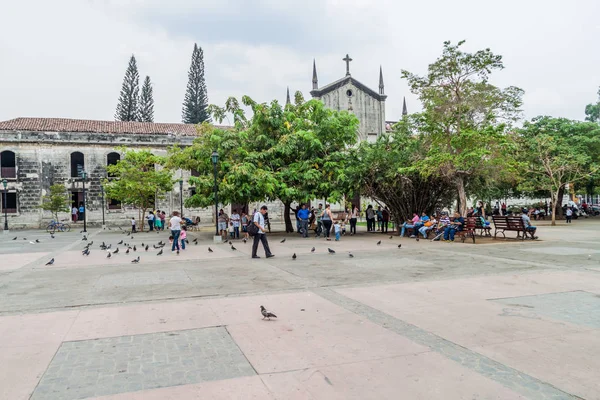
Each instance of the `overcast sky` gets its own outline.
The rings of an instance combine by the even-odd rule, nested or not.
[[[135,53],[141,78],[149,74],[154,86],[155,122],[179,122],[194,41],[204,49],[209,102],[222,105],[228,96],[249,95],[257,101],[285,100],[286,87],[303,92],[308,99],[311,87],[312,61],[316,59],[320,87],[345,75],[343,58],[347,52],[353,58],[351,73],[357,79],[377,91],[379,66],[383,66],[387,104],[386,119],[395,120],[401,115],[402,99],[406,95],[409,112],[420,109],[418,103],[400,76],[402,68],[422,75],[441,52],[443,41],[467,40],[466,48],[472,51],[487,47],[504,56],[505,69],[493,75],[493,83],[502,86],[514,85],[525,89],[525,116],[529,118],[542,114],[583,120],[585,105],[596,101],[600,77],[600,0],[507,0],[500,2],[484,2],[480,0],[434,0],[424,1],[370,0],[177,0],[2,0],[0,31],[0,120],[22,117],[55,117],[112,120],[129,56]]]

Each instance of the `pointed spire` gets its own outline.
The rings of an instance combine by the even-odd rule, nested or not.
[[[384,84],[382,71],[382,67],[380,65],[379,87],[379,94],[383,95],[384,93]]]
[[[291,104],[290,95],[289,87],[287,87],[286,104],[287,105]]]
[[[314,58],[313,60],[313,71],[312,86],[313,90],[317,90],[318,88],[318,81],[316,67],[316,62]]]
[[[403,101],[403,105],[402,116],[406,116],[408,114],[407,109],[406,100],[404,96]]]

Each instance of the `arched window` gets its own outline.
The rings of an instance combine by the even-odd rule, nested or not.
[[[14,152],[6,150],[0,153],[0,178],[12,179],[16,178],[16,157]]]
[[[74,152],[70,154],[71,168],[71,177],[82,177],[82,174],[85,168],[84,161],[84,157],[83,153],[79,152]]]
[[[114,165],[115,165],[120,161],[121,157],[122,156],[118,153],[114,152],[107,154],[107,166]],[[114,177],[114,174],[108,173],[107,172],[108,177]]]

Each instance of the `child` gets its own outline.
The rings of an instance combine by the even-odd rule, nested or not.
[[[234,239],[235,237],[235,232],[234,223],[232,222],[230,222],[228,230],[230,239]]]
[[[131,222],[132,229],[132,233],[136,233],[136,222],[134,217],[132,217]]]
[[[335,235],[335,241],[340,241],[341,230],[341,226],[339,221],[335,221],[334,227]]]
[[[181,249],[185,251],[185,247],[187,235],[186,229],[187,230],[186,226],[182,226],[181,229],[180,235],[181,245]]]
[[[572,223],[572,221],[573,211],[571,207],[568,207],[566,211],[566,223]]]
[[[342,221],[341,226],[341,234],[344,235],[346,234],[346,225],[345,221]]]

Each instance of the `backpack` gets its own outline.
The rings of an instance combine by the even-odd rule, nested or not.
[[[250,236],[254,236],[258,234],[259,230],[259,228],[253,223],[252,223],[247,226],[247,231]]]

